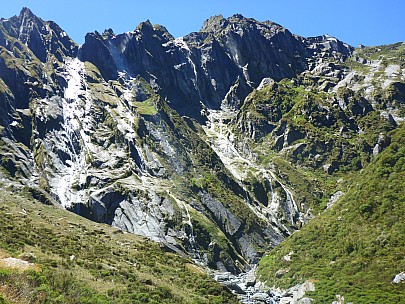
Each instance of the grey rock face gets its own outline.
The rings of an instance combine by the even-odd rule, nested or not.
[[[112,226],[129,232],[148,237],[157,242],[161,242],[165,241],[164,228],[164,213],[171,211],[163,209],[161,200],[156,196],[149,200],[143,201],[139,198],[134,197],[130,202],[123,200],[119,205],[114,214]]]
[[[75,56],[77,52],[78,47],[57,24],[51,21],[44,21],[36,16],[27,8],[23,8],[19,15],[2,21],[2,26],[8,35],[20,41],[28,47],[41,62],[46,62],[49,55],[53,55],[61,62],[64,56]]]
[[[309,50],[313,50],[313,52],[319,53],[325,56],[326,53],[338,56],[347,57],[351,55],[354,50],[353,47],[329,35],[322,35],[324,36],[311,37],[306,39],[304,43],[305,43]]]
[[[87,34],[85,38],[85,42],[81,48],[79,54],[79,58],[83,61],[87,61],[92,63],[96,65],[101,73],[105,80],[118,79],[118,74],[117,67],[107,45],[105,44],[104,39],[100,34],[96,32]]]
[[[241,226],[242,222],[233,214],[226,208],[225,208],[221,202],[217,201],[211,197],[208,193],[200,193],[201,200],[203,205],[207,208],[209,213],[211,213],[218,225],[224,225],[225,230],[230,236],[234,236],[239,230]]]

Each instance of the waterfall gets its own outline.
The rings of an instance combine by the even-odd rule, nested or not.
[[[66,62],[66,79],[68,84],[62,99],[63,130],[61,136],[66,138],[64,149],[71,158],[66,161],[66,165],[60,167],[59,174],[52,183],[53,183],[62,206],[66,208],[82,200],[84,194],[77,190],[72,190],[73,186],[78,185],[84,182],[87,175],[86,160],[86,147],[89,140],[83,129],[88,121],[85,120],[86,112],[88,112],[90,106],[87,102],[89,99],[89,95],[85,86],[84,73],[84,65],[79,59],[75,58]]]
[[[167,192],[172,199],[176,202],[179,207],[181,206],[185,209],[187,218],[185,222],[189,228],[191,230],[190,231],[187,235],[191,249],[191,255],[194,260],[199,263],[202,263],[202,259],[198,244],[194,233],[194,228],[191,220],[191,216],[188,209],[187,205],[185,202],[178,199],[167,190]]]
[[[182,200],[181,202],[186,211],[187,217],[187,222],[186,222],[190,229],[190,232],[188,236],[189,242],[192,250],[191,255],[192,253],[192,258],[198,261],[201,261],[201,257],[198,244],[195,237],[193,223],[192,225],[191,217],[187,206]]]

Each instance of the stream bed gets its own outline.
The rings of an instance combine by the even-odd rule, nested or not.
[[[307,281],[301,284],[294,286],[287,290],[281,290],[279,289],[275,290],[268,287],[262,282],[258,281],[256,278],[256,265],[253,265],[250,271],[235,275],[229,272],[212,272],[211,274],[214,279],[229,289],[238,296],[240,303],[247,304],[310,304],[313,300],[305,296],[306,291],[315,291],[315,287],[313,282]]]
[[[256,266],[253,266],[250,271],[235,275],[229,272],[213,272],[212,275],[214,279],[220,283],[225,286],[238,296],[241,303],[248,304],[273,304],[280,303],[281,293],[270,291],[263,283],[256,280]]]

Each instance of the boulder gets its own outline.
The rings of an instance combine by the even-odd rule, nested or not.
[[[251,287],[255,286],[256,282],[256,277],[254,271],[250,271],[246,277],[245,281],[246,287]]]
[[[373,153],[372,151],[374,157],[378,155],[381,151],[381,148],[379,144],[378,143],[374,146],[373,151]]]
[[[260,293],[256,293],[250,298],[253,300],[261,302],[266,303],[270,298],[269,294],[262,292],[258,292]]]
[[[400,283],[404,283],[405,281],[405,272],[400,272],[402,273],[397,274],[393,280],[392,283],[398,284]]]
[[[223,285],[232,291],[238,294],[245,294],[246,292],[237,284],[233,282],[223,282]]]
[[[229,281],[230,277],[231,279],[232,274],[229,272],[222,272],[224,273],[220,273],[214,274],[214,279],[219,282],[222,282]]]
[[[276,278],[280,278],[285,275],[285,274],[289,272],[289,269],[285,268],[282,268],[278,270],[275,274]]]
[[[323,165],[323,169],[326,173],[331,175],[332,174],[338,169],[337,163],[333,161],[334,162]]]

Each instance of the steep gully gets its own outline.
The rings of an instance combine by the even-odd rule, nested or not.
[[[311,216],[308,211],[306,214],[301,213],[291,191],[283,183],[276,175],[273,171],[264,168],[255,163],[254,156],[243,156],[235,146],[235,136],[225,121],[230,121],[237,116],[238,111],[229,108],[225,106],[220,110],[209,110],[207,116],[208,120],[206,125],[203,128],[207,136],[207,141],[227,168],[235,178],[246,193],[246,197],[245,202],[254,213],[260,218],[268,223],[277,222],[278,227],[284,227],[285,231],[289,229],[273,215],[279,206],[279,204],[275,198],[276,194],[271,187],[271,201],[267,207],[258,205],[250,201],[247,189],[243,182],[247,177],[247,171],[254,172],[256,176],[261,176],[263,179],[268,180],[270,185],[275,181],[279,183],[287,196],[287,201],[290,210],[294,210],[299,217],[298,221],[304,224]],[[237,293],[241,303],[251,304],[258,303],[279,303],[281,299],[288,291],[270,290],[263,283],[256,281],[256,265],[252,263],[250,271],[235,276],[228,272],[214,272],[213,276],[216,280],[230,289]],[[291,217],[288,221],[294,221]]]
[[[64,121],[63,128],[66,133],[67,142],[70,147],[66,150],[72,152],[70,156],[69,166],[64,166],[60,177],[58,177],[50,182],[54,184],[53,188],[58,189],[58,196],[61,202],[61,205],[65,208],[72,206],[81,201],[84,195],[81,190],[76,193],[72,193],[69,186],[83,183],[82,178],[86,179],[87,174],[86,161],[86,150],[90,141],[89,137],[86,133],[89,122],[85,120],[90,117],[88,114],[91,103],[87,102],[89,98],[84,79],[84,64],[76,58],[66,63],[66,77],[68,81],[68,85],[64,93],[64,99],[62,99],[62,110]],[[80,95],[84,96],[85,102],[80,97]],[[79,140],[80,144],[75,143]]]
[[[276,218],[274,216],[274,212],[279,207],[279,203],[276,197],[277,194],[271,190],[271,202],[266,206],[254,204],[250,201],[246,187],[243,182],[247,177],[247,172],[254,172],[255,175],[269,181],[270,187],[275,180],[280,184],[287,196],[286,200],[289,210],[294,210],[295,213],[299,215],[298,221],[304,224],[310,214],[302,214],[300,211],[291,191],[283,183],[271,170],[264,168],[256,163],[253,155],[242,156],[235,146],[234,140],[235,136],[224,121],[228,121],[237,116],[237,111],[225,108],[221,110],[209,110],[207,126],[202,126],[207,136],[207,141],[222,161],[244,190],[246,194],[245,202],[254,213],[260,218],[267,222],[271,223],[271,221],[276,222],[278,227],[283,227],[288,232],[288,228]],[[294,220],[291,216],[288,220],[292,224]]]

